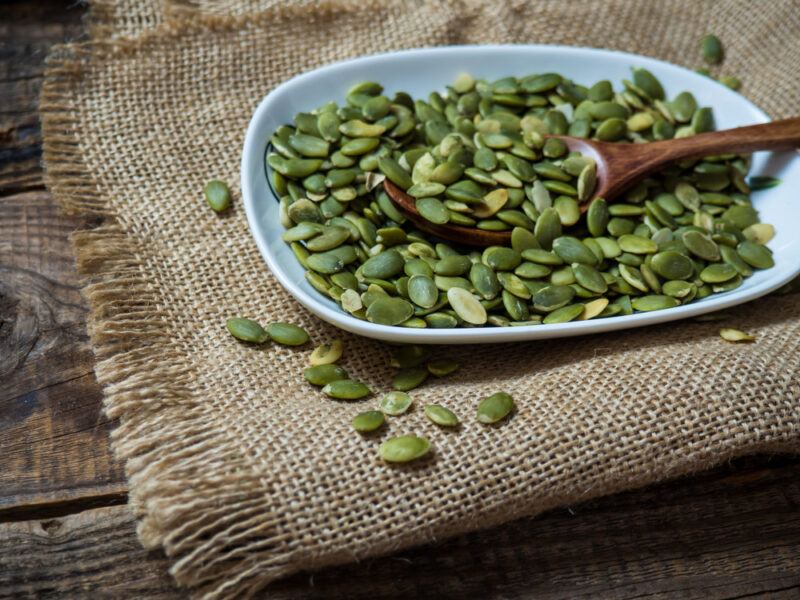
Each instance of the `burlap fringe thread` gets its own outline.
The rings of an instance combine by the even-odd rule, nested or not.
[[[288,559],[271,530],[275,517],[264,513],[260,482],[246,480],[253,475],[238,451],[218,432],[190,391],[190,373],[179,354],[164,355],[164,317],[144,275],[137,248],[102,198],[91,174],[84,163],[69,99],[71,87],[81,76],[82,65],[92,50],[120,50],[126,45],[93,44],[59,47],[48,61],[48,72],[41,96],[41,108],[47,186],[67,212],[106,217],[108,224],[72,234],[79,271],[92,282],[83,289],[90,303],[89,332],[97,360],[95,374],[105,391],[104,404],[108,417],[122,420],[111,436],[117,458],[125,462],[131,490],[130,505],[140,520],[138,535],[145,548],[163,547],[169,557],[179,557],[169,570],[179,584],[196,589],[203,598],[248,597],[269,582],[288,572]],[[164,482],[196,480],[196,487],[166,486]]]

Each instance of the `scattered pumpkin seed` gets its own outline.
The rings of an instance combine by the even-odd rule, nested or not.
[[[379,448],[379,454],[380,458],[389,463],[404,463],[419,459],[429,453],[431,445],[427,439],[413,435],[404,435],[394,438],[392,438],[382,443]]]
[[[723,339],[729,342],[738,343],[747,343],[755,341],[755,337],[737,329],[729,328],[722,328],[719,333],[722,338]]]
[[[398,416],[406,412],[411,406],[413,402],[410,396],[406,393],[402,391],[392,391],[388,393],[381,399],[379,409],[385,414],[392,416]]]
[[[302,328],[296,325],[277,322],[268,325],[266,329],[269,336],[272,340],[282,345],[295,346],[303,345],[308,342],[310,338],[307,332]]]
[[[229,188],[226,183],[218,180],[213,180],[208,182],[204,188],[204,194],[207,204],[216,212],[222,212],[229,208],[231,201],[231,193]]]
[[[424,410],[425,415],[434,423],[443,427],[453,427],[458,426],[460,422],[456,414],[450,410],[440,405],[434,404],[426,406]]]
[[[369,433],[375,431],[384,425],[385,421],[384,412],[372,410],[359,413],[352,421],[352,425],[355,430],[360,433]]]
[[[443,377],[452,373],[459,369],[459,364],[454,361],[446,359],[439,359],[428,362],[426,366],[429,372],[436,377]]]
[[[326,343],[319,346],[311,353],[309,362],[313,366],[325,365],[335,363],[341,358],[343,351],[343,342],[340,340],[334,340],[330,343]]]
[[[240,340],[253,343],[260,344],[265,342],[270,339],[269,333],[257,322],[249,319],[237,317],[228,319],[226,323],[227,328],[231,335]]]
[[[514,410],[515,404],[512,396],[504,392],[498,392],[483,399],[479,404],[477,411],[477,419],[480,423],[489,424],[494,424],[506,418]]]
[[[418,367],[403,368],[393,377],[392,385],[395,390],[407,392],[419,386],[427,379],[429,372],[426,368]]]
[[[313,385],[319,386],[323,386],[338,380],[345,380],[349,378],[347,372],[341,367],[335,364],[321,364],[304,369],[304,376],[307,381]]]
[[[323,393],[332,398],[344,400],[355,400],[360,399],[372,393],[365,384],[357,381],[345,379],[331,381],[322,388]]]

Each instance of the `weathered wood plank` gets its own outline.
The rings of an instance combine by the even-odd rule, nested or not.
[[[125,491],[122,468],[112,460],[108,442],[111,425],[101,413],[102,392],[93,375],[94,361],[86,332],[87,305],[81,295],[68,234],[82,223],[79,219],[63,217],[48,192],[28,192],[0,198],[0,382],[0,513],[27,505],[50,504],[97,494],[121,493]]]
[[[620,599],[695,598],[726,599],[750,597],[797,598],[800,594],[800,466],[796,460],[748,460],[704,476],[598,500],[567,510],[555,510],[537,519],[520,521],[492,530],[465,535],[442,544],[312,574],[300,574],[275,583],[268,590],[269,599],[323,599],[446,598],[517,599],[616,598]],[[181,598],[185,595],[173,587],[166,572],[169,563],[161,554],[144,552],[134,540],[134,523],[125,506],[92,510],[63,518],[0,525],[0,556],[8,557],[0,571],[0,598],[131,598]]]
[[[79,3],[62,0],[47,0],[35,2],[4,2],[0,9],[0,99],[0,194],[42,187],[41,154],[41,135],[37,106],[44,68],[44,59],[50,46],[55,43],[77,38],[83,31],[81,20],[84,10]]]

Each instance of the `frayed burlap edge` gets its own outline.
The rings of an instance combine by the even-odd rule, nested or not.
[[[137,533],[146,548],[162,547],[175,562],[169,570],[179,584],[196,589],[203,598],[246,596],[290,571],[290,556],[281,553],[271,529],[276,517],[264,512],[262,485],[230,439],[215,427],[192,392],[190,371],[179,353],[167,354],[164,315],[158,306],[159,299],[148,282],[137,245],[105,201],[85,163],[72,96],[93,51],[120,51],[126,44],[87,44],[57,46],[49,57],[40,102],[44,140],[45,183],[66,212],[104,218],[101,226],[73,233],[72,238],[79,272],[86,277],[85,295],[90,305],[88,330],[96,358],[95,375],[104,389],[105,414],[121,422],[112,434],[112,446],[117,458],[125,463],[130,486],[130,506],[140,520]],[[197,481],[196,487],[170,486],[170,481]]]

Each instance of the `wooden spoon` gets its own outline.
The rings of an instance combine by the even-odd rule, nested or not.
[[[570,151],[576,151],[595,160],[597,165],[597,184],[593,197],[602,197],[611,202],[624,190],[669,163],[682,159],[734,153],[745,154],[761,150],[779,151],[800,148],[800,116],[770,123],[701,134],[684,138],[640,144],[603,142],[567,136],[545,136],[563,139]],[[426,220],[417,212],[414,199],[387,179],[383,182],[387,194],[407,215],[409,219],[421,230],[446,240],[471,246],[509,245],[511,236],[510,231],[485,231],[474,228],[448,224],[436,225]],[[581,205],[582,212],[586,210],[589,200]]]

